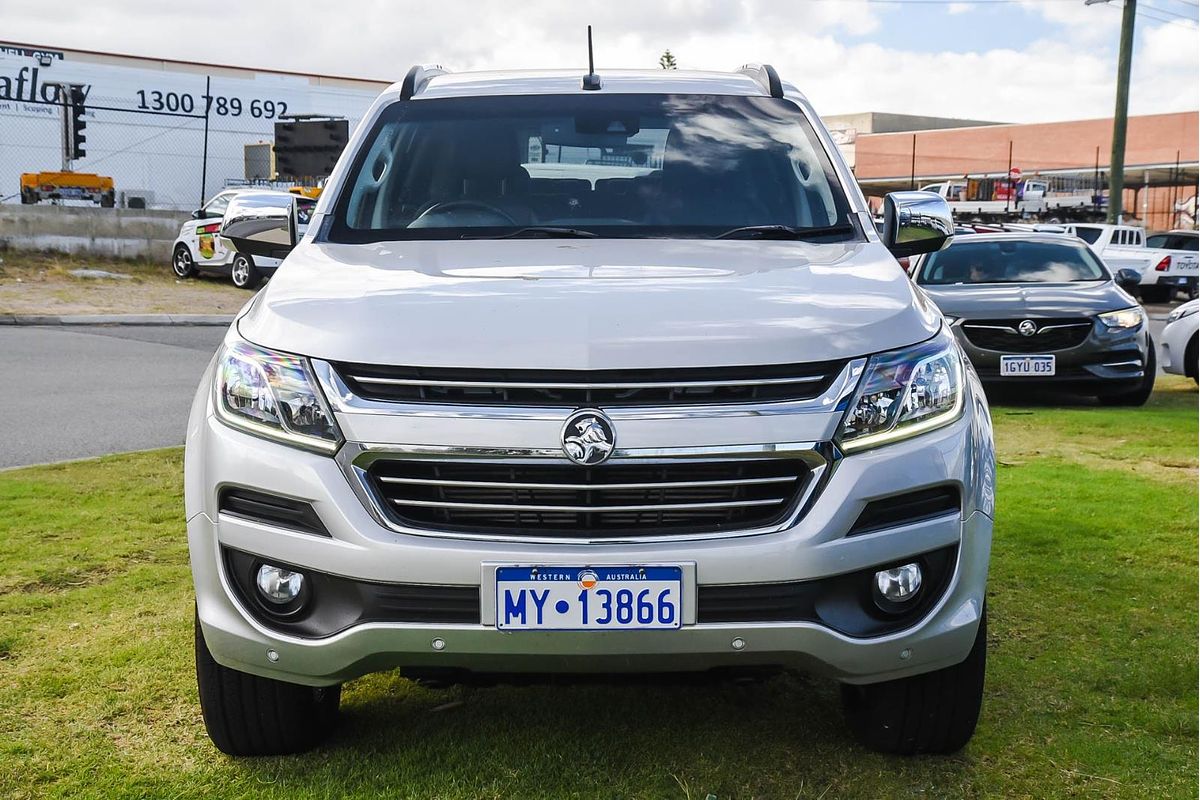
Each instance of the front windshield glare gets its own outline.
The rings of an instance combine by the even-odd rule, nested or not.
[[[779,226],[802,230],[849,226],[848,206],[825,152],[799,108],[789,101],[763,96],[586,95],[452,98],[397,102],[384,112],[355,159],[335,207],[330,239],[355,242],[512,235],[541,227],[619,237],[711,237],[744,226]]]
[[[935,285],[1040,282],[1068,282],[1104,280],[1109,276],[1096,258],[1083,246],[1066,241],[1062,242],[1001,241],[975,242],[969,240],[955,241],[948,249],[927,256],[922,266],[918,281],[921,285]]]

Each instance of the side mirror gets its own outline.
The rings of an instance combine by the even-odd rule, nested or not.
[[[900,258],[938,251],[950,243],[953,239],[954,225],[949,205],[944,198],[931,192],[907,191],[890,193],[884,199],[884,218],[881,236],[885,245],[895,257]]]
[[[1115,281],[1120,288],[1130,292],[1137,290],[1141,283],[1141,275],[1135,270],[1128,268],[1122,268],[1117,270],[1115,277]]]
[[[207,212],[203,209],[197,209],[191,213],[191,219],[195,220],[199,220],[207,218]]]
[[[226,210],[219,234],[233,250],[249,255],[283,259],[295,246],[306,230],[316,201],[300,196],[282,193],[255,193],[236,196]]]

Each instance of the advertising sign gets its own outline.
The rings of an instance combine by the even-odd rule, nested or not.
[[[16,203],[21,174],[62,168],[62,87],[76,86],[84,101],[87,139],[86,156],[71,165],[74,171],[112,176],[118,197],[141,196],[150,208],[194,209],[228,182],[245,179],[245,145],[272,141],[274,123],[286,115],[309,114],[345,118],[353,128],[385,84],[362,83],[362,88],[324,83],[309,76],[187,65],[162,70],[163,61],[130,66],[72,59],[70,53],[0,45],[0,199]]]

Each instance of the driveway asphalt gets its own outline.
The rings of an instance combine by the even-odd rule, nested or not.
[[[55,327],[0,327],[0,420],[0,468],[97,456],[112,453],[179,445],[183,443],[188,412],[199,378],[226,332],[223,327],[151,326],[59,326]],[[1148,307],[1152,336],[1159,338],[1166,315],[1175,304]]]
[[[220,327],[0,327],[0,420],[0,468],[97,456],[112,453],[183,444],[189,406],[201,375],[226,332]]]

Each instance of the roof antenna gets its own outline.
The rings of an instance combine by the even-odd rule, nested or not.
[[[594,66],[592,38],[592,25],[587,26],[588,45],[589,73],[582,78],[581,88],[584,90],[597,90],[601,89],[601,84],[600,77],[595,73]]]

